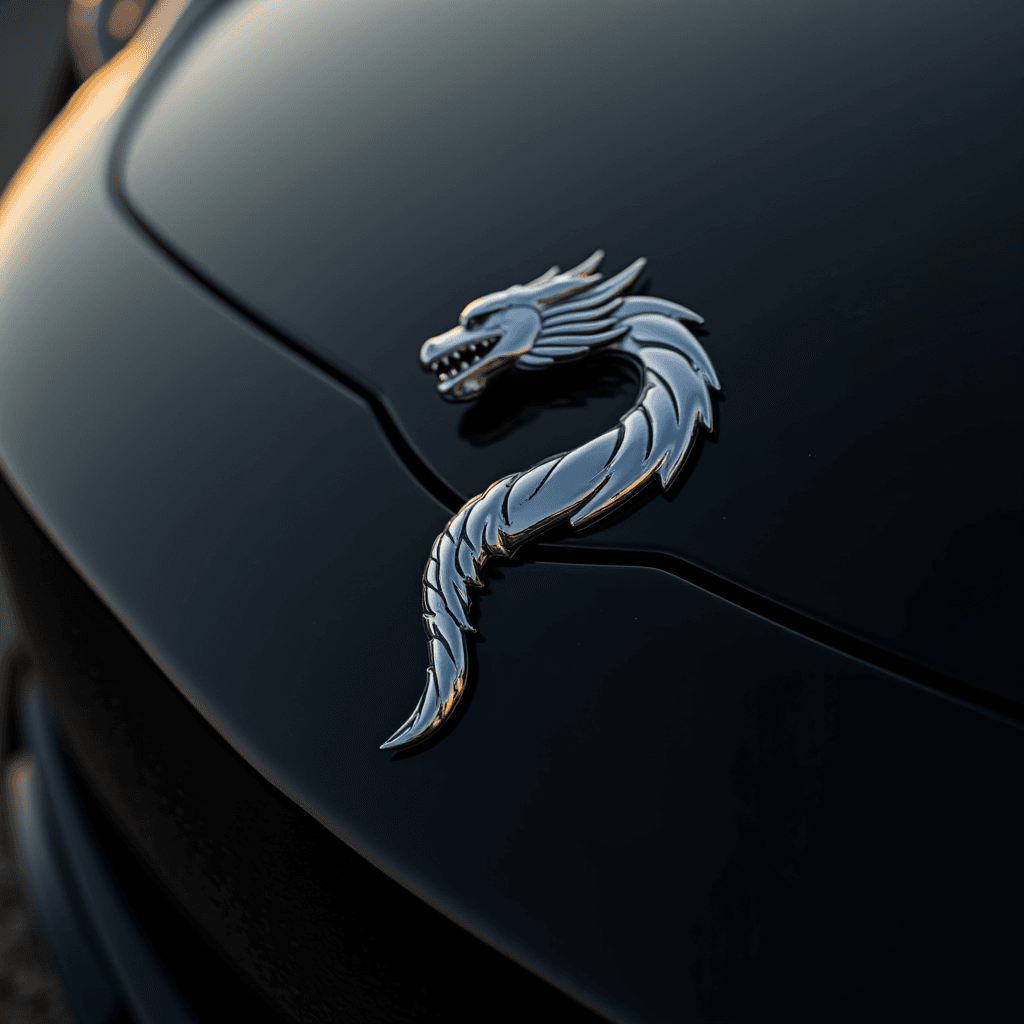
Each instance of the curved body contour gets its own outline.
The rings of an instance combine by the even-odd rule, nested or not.
[[[714,428],[710,391],[720,387],[707,353],[683,322],[702,323],[701,317],[684,307],[662,299],[625,295],[646,263],[642,258],[605,283],[595,272],[604,254],[599,252],[564,274],[554,267],[535,281],[478,299],[464,309],[458,327],[424,344],[420,360],[438,375],[441,395],[454,400],[476,399],[489,380],[512,365],[533,371],[609,348],[636,361],[643,377],[637,401],[614,427],[576,449],[552,457],[523,472],[503,477],[464,505],[434,542],[423,576],[423,615],[429,650],[426,687],[414,711],[381,749],[397,749],[422,741],[436,732],[453,711],[467,684],[467,633],[472,632],[470,586],[482,586],[481,574],[490,556],[510,556],[524,543],[567,520],[573,528],[587,527],[623,504],[655,476],[667,491],[682,469],[700,427]]]

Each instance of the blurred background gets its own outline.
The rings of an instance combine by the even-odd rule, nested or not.
[[[114,55],[132,36],[155,0],[0,0],[0,192],[5,186],[35,142],[84,79]],[[74,1024],[33,922],[32,909],[25,896],[11,841],[6,799],[0,809],[0,1024]],[[0,606],[0,635],[7,629],[6,610]],[[0,670],[0,687],[11,673]],[[5,694],[0,693],[0,707],[6,706]]]
[[[65,0],[0,0],[0,182],[5,185],[45,127],[62,107],[79,83],[68,39],[69,3]]]
[[[128,42],[155,1],[153,0],[0,0],[0,181],[4,186],[37,138],[80,84]]]

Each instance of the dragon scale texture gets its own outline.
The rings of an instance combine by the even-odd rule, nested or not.
[[[540,368],[557,360],[571,347],[575,358],[599,348],[616,351],[634,360],[643,372],[638,401],[613,428],[573,450],[548,458],[530,469],[504,477],[465,504],[434,542],[422,580],[423,619],[428,638],[427,685],[414,711],[382,748],[404,747],[428,737],[448,718],[467,685],[467,634],[472,633],[470,587],[482,587],[485,564],[493,556],[510,557],[525,543],[567,520],[574,529],[591,525],[629,500],[655,476],[666,491],[681,471],[701,426],[710,431],[714,426],[710,390],[720,388],[714,369],[699,342],[680,320],[700,320],[694,313],[671,302],[641,296],[617,298],[610,304],[593,288],[589,299],[557,306],[544,320],[544,328],[527,355],[518,357],[521,368]],[[624,286],[625,273],[602,286],[601,292],[630,285],[644,263],[636,261]],[[589,335],[564,333],[567,326],[590,328]]]

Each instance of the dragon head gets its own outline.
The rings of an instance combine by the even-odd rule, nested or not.
[[[603,275],[595,273],[605,254],[599,250],[581,264],[563,273],[555,266],[531,282],[479,297],[464,307],[456,327],[423,343],[420,353],[421,365],[437,375],[439,393],[448,400],[463,401],[478,397],[490,380],[513,366],[530,370],[553,364],[554,358],[575,358],[591,350],[595,343],[606,343],[621,335],[625,329],[615,329],[614,322],[603,318],[622,302],[616,297],[633,283],[645,263],[642,258],[599,287]],[[569,344],[558,344],[550,337],[542,355],[534,351],[539,339],[552,332],[575,335]]]

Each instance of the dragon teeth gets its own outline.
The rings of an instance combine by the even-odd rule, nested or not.
[[[430,370],[438,375],[439,382],[443,382],[452,377],[478,363],[483,355],[494,345],[497,339],[490,338],[477,342],[471,342],[436,360],[430,364]]]

